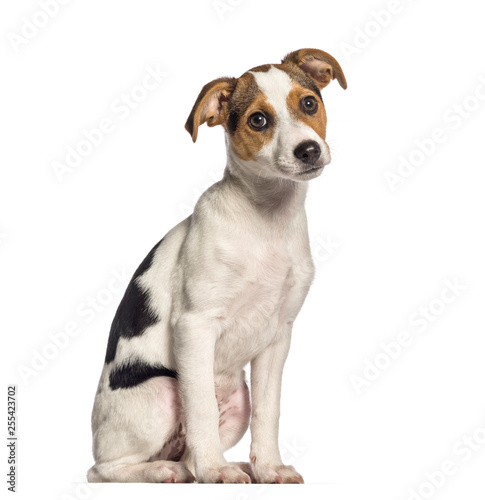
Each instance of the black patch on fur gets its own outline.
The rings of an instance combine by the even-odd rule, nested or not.
[[[109,379],[109,385],[112,390],[128,388],[134,387],[148,380],[153,377],[164,376],[175,378],[177,378],[177,373],[159,364],[155,365],[148,364],[139,360],[135,360],[122,365],[111,372]]]
[[[227,124],[228,130],[231,135],[233,135],[236,131],[239,119],[239,115],[236,110],[234,110],[229,113]]]
[[[163,238],[150,252],[142,262],[134,274],[129,284],[118,308],[111,326],[108,342],[105,362],[108,364],[114,360],[118,343],[120,338],[131,338],[137,336],[142,335],[147,328],[157,323],[159,319],[149,306],[149,293],[141,289],[136,282],[137,278],[150,268],[155,252],[163,241]]]
[[[234,91],[231,99],[227,124],[228,131],[232,136],[236,131],[240,117],[244,114],[257,95],[260,91],[253,77],[249,85],[244,85],[244,88],[241,88],[241,84],[237,85]]]

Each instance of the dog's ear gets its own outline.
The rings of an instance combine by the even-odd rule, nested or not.
[[[189,132],[194,143],[196,141],[198,133],[198,127],[206,122],[211,127],[225,122],[227,118],[230,98],[233,92],[237,82],[236,78],[223,77],[212,81],[203,87],[193,107],[185,125],[185,129]]]
[[[313,79],[317,86],[321,89],[328,85],[332,79],[336,78],[343,90],[347,88],[347,83],[342,69],[337,61],[329,54],[318,49],[300,49],[286,55],[282,61],[283,64],[288,63],[292,63],[298,66],[304,71]]]

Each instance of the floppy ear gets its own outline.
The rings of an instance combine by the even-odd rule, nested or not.
[[[228,115],[229,100],[236,85],[237,79],[224,77],[214,80],[203,87],[193,107],[185,125],[185,128],[192,137],[193,142],[197,140],[198,127],[205,122],[211,127],[225,122]]]
[[[318,49],[301,49],[290,53],[283,58],[282,63],[292,63],[298,66],[304,71],[313,79],[317,86],[321,89],[328,85],[332,79],[336,78],[343,90],[347,88],[347,83],[342,69],[337,61],[329,54]]]

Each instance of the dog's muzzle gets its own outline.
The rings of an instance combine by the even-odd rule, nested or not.
[[[314,165],[321,156],[321,151],[320,147],[317,142],[309,140],[302,142],[295,148],[294,152],[294,156],[299,160],[306,164],[310,165]]]

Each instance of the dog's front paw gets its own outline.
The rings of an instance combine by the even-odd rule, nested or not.
[[[247,484],[251,483],[250,476],[244,472],[238,465],[228,464],[223,466],[208,468],[201,468],[196,471],[196,478],[198,483],[234,483]]]
[[[272,466],[268,464],[264,464],[252,463],[252,474],[257,483],[286,484],[303,484],[304,482],[302,476],[297,472],[293,466],[279,465]]]

